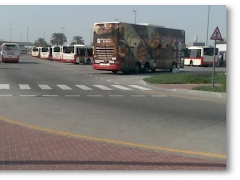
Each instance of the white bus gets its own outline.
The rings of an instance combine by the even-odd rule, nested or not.
[[[31,50],[31,56],[34,57],[39,57],[39,48],[37,47],[33,47]]]
[[[188,52],[187,56],[186,56],[184,61],[184,65],[189,66],[211,66],[213,65],[214,53],[214,48],[212,47],[194,46],[190,46],[192,47],[188,47]],[[216,48],[215,59],[215,66],[218,66],[218,61],[219,53],[218,48]]]
[[[88,64],[92,64],[93,62],[93,46],[88,45],[84,45],[76,44],[77,45],[69,46],[63,46],[61,50],[62,54],[61,61],[64,62],[77,63],[77,64],[81,63]]]
[[[18,63],[19,61],[19,53],[20,55],[19,45],[16,43],[3,43],[1,46],[1,61],[4,62],[14,62]]]
[[[50,57],[50,47],[41,47],[40,50],[40,58],[43,59],[48,59],[49,61]]]
[[[51,50],[52,50],[52,52],[51,57],[52,55],[51,60],[56,61],[60,61],[61,59],[61,55],[60,48],[61,50],[60,46],[53,46]]]

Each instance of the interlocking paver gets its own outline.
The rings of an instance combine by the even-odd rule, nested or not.
[[[48,133],[43,131],[39,131],[1,121],[0,122],[0,169],[3,170],[226,170],[226,164],[225,160],[209,160],[203,159],[156,152],[152,152],[138,148],[124,147],[117,145],[85,140]]]

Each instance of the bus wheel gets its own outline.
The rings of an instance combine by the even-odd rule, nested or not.
[[[117,74],[119,72],[117,71],[112,71],[113,74]]]
[[[141,70],[140,65],[138,62],[135,66],[135,73],[138,74],[139,74]]]
[[[190,64],[190,66],[193,66],[193,61],[191,59]]]
[[[90,65],[91,64],[91,60],[89,59],[87,59],[87,64]]]
[[[144,67],[144,72],[147,73],[149,72],[149,64],[147,62]]]
[[[130,71],[122,71],[123,74],[126,75],[130,74]]]

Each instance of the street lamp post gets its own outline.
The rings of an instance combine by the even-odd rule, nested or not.
[[[28,31],[29,27],[27,27],[27,54],[28,52],[28,45],[29,47],[28,38]]]
[[[208,7],[208,16],[207,29],[207,33],[206,42],[206,46],[208,46],[208,38],[209,24],[209,20],[210,8],[210,4]]]
[[[92,42],[92,28],[90,31],[90,46]]]
[[[22,41],[22,31],[21,33],[21,43]]]
[[[8,28],[10,29],[10,43],[11,41],[11,34],[12,28]]]
[[[62,33],[63,35],[63,30],[66,28],[62,27],[61,30],[62,28]]]
[[[44,32],[44,41],[45,39],[45,30]]]
[[[137,11],[135,10],[132,11],[135,13],[135,23],[136,25],[136,21]]]

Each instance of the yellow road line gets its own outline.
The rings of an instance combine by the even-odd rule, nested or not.
[[[13,124],[19,125],[22,126],[36,130],[45,131],[45,132],[54,133],[60,135],[71,136],[69,137],[79,138],[96,141],[103,142],[112,143],[122,145],[130,146],[134,147],[150,149],[155,150],[159,150],[169,152],[181,153],[194,155],[198,155],[202,156],[218,158],[225,159],[226,157],[226,155],[222,154],[218,154],[203,152],[199,152],[195,151],[185,150],[170,148],[155,146],[146,145],[142,144],[138,144],[129,142],[120,141],[108,139],[100,138],[89,136],[82,135],[80,134],[76,134],[60,131],[50,129],[46,128],[42,128],[37,126],[27,124],[20,122],[7,118],[0,116],[0,120]]]

